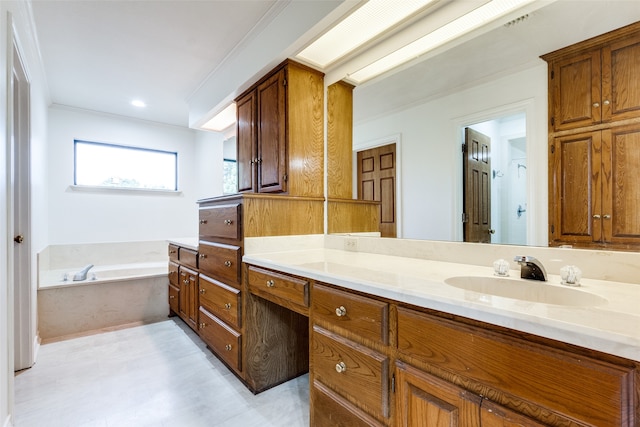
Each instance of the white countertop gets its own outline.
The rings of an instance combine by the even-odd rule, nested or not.
[[[640,362],[640,285],[600,280],[582,279],[580,287],[570,288],[560,284],[560,276],[549,275],[549,282],[534,282],[540,286],[553,286],[596,295],[606,299],[596,306],[566,306],[512,299],[460,289],[446,284],[443,280],[456,276],[480,276],[493,277],[493,268],[438,261],[321,248],[303,250],[248,254],[243,257],[244,262],[293,274],[413,305],[458,315],[477,320],[627,358]],[[519,279],[520,270],[511,270],[509,279],[514,281],[514,286],[525,284],[532,285],[533,281]]]
[[[192,238],[175,238],[167,239],[167,240],[170,244],[174,244],[178,246],[183,247],[194,250],[198,251],[198,238],[194,237]]]

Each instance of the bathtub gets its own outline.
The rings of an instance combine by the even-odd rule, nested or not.
[[[168,315],[168,268],[167,241],[156,242],[134,242],[86,245],[65,245],[49,248],[39,255],[38,282],[38,332],[43,343],[113,329],[164,320]],[[96,264],[89,270],[86,281],[73,281],[73,275],[87,264]]]

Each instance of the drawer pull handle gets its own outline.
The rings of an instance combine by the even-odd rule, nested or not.
[[[342,317],[346,315],[347,313],[347,311],[345,307],[343,306],[339,306],[341,307],[336,308],[335,312],[338,317]]]
[[[341,361],[342,362],[337,363],[335,367],[337,373],[344,373],[347,369],[346,365],[345,363]]]
[[[207,220],[202,219],[202,220],[199,221],[200,224],[207,224]]]
[[[206,291],[203,287],[202,289],[199,290],[200,294],[204,295]]]
[[[231,310],[231,303],[225,303],[224,306],[224,308],[229,310],[230,308]]]
[[[231,351],[232,350],[232,346],[231,344],[227,344],[226,343],[225,348],[227,351]]]
[[[183,281],[184,284],[189,284],[189,279],[186,279],[184,280]]]
[[[170,254],[174,254],[178,252],[175,250],[170,250],[169,252]]]
[[[233,221],[229,219],[225,219],[224,222],[225,225],[230,225],[234,222]]]
[[[606,214],[602,216],[604,217],[602,218],[606,219],[610,219],[611,217],[611,215]]]
[[[199,254],[199,258],[202,259],[204,259],[208,256],[205,254]]]
[[[274,280],[270,279],[266,281],[267,288],[268,287],[274,287],[275,285],[275,284]]]
[[[232,262],[227,260],[227,261],[224,262],[224,265],[227,267],[231,267],[232,263]]]
[[[174,295],[170,295],[169,298],[169,299],[173,299],[176,297]]]
[[[206,325],[207,324],[203,322],[199,324],[200,329],[204,329]]]

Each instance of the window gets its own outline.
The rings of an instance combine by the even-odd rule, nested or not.
[[[233,194],[237,193],[237,165],[236,160],[224,159],[223,168],[224,175],[223,178],[223,194]]]
[[[74,144],[75,158],[74,184],[78,186],[89,186],[177,191],[177,153],[158,150],[116,145],[112,144],[75,140]]]

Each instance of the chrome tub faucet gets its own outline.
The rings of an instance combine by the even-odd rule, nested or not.
[[[90,264],[86,266],[81,270],[75,273],[73,277],[73,281],[81,281],[86,280],[88,271],[95,265],[91,264]]]

